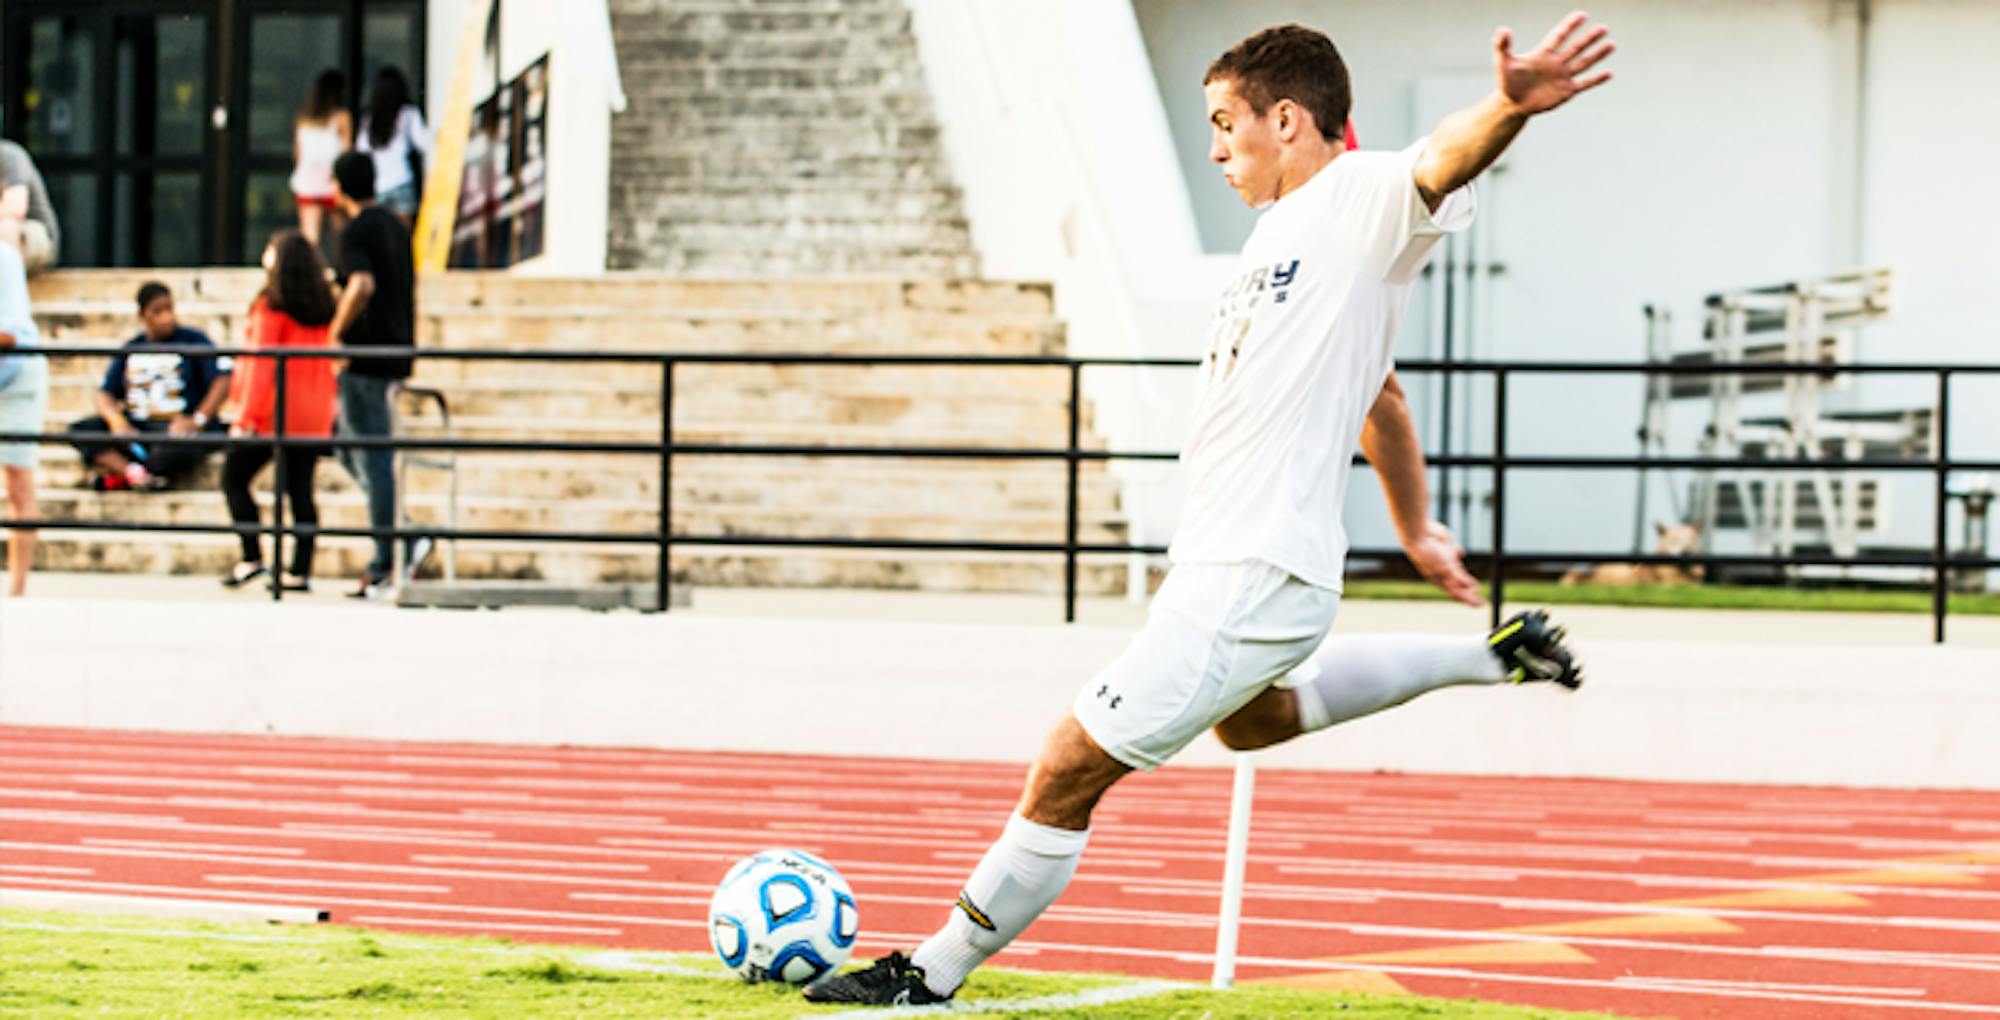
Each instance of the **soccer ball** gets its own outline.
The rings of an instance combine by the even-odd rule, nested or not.
[[[772,849],[755,854],[732,867],[712,897],[709,919],[712,945],[723,963],[747,982],[774,981],[803,985],[833,972],[848,960],[858,932],[858,912],[850,888],[833,867],[812,855],[793,849]]]

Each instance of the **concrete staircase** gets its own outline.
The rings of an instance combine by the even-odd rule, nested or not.
[[[613,120],[610,264],[617,267],[765,276],[804,273],[886,273],[963,278],[977,273],[967,222],[943,156],[907,10],[901,0],[611,0],[614,32],[629,108]]]
[[[426,348],[726,352],[954,353],[1000,355],[1059,354],[1063,335],[1044,285],[880,277],[759,281],[620,274],[594,280],[520,278],[498,274],[452,273],[422,281],[419,343]],[[1067,489],[1061,462],[682,456],[674,464],[674,532],[688,534],[1056,542],[1063,537]],[[681,364],[676,370],[674,424],[681,442],[1062,447],[1067,437],[1067,373],[1036,368],[774,367]],[[456,437],[654,442],[661,426],[660,379],[655,366],[535,362],[423,362],[414,383],[447,393]],[[460,528],[656,532],[659,472],[656,456],[468,452],[459,456]],[[1060,556],[678,546],[673,568],[698,584],[834,586],[1033,591],[1060,590]],[[182,319],[225,344],[239,344],[244,314],[260,274],[235,270],[64,271],[35,280],[35,310],[52,346],[117,344],[137,330],[128,299],[142,279],[162,278],[174,288]],[[73,451],[53,444],[42,449],[41,501],[45,517],[214,524],[227,522],[214,467],[180,492],[91,493]],[[45,531],[38,560],[43,568],[221,574],[237,555],[231,536]],[[595,546],[526,541],[460,543],[460,575],[583,583],[650,580],[657,570],[653,546]],[[49,432],[87,414],[103,357],[53,356]],[[1124,535],[1115,482],[1099,463],[1083,466],[1080,533],[1085,541],[1118,542]],[[317,475],[324,524],[365,526],[363,497],[341,469],[323,461]],[[412,470],[406,500],[417,521],[444,522],[448,479],[442,472]],[[367,558],[365,541],[329,539],[315,567],[322,576],[352,576]],[[1086,591],[1122,591],[1123,561],[1101,556],[1084,562]],[[411,435],[440,435],[434,414],[405,401]]]

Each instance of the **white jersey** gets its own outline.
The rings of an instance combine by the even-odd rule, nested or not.
[[[1339,591],[1347,543],[1341,519],[1346,484],[1363,425],[1392,368],[1392,347],[1414,281],[1442,234],[1469,226],[1475,206],[1470,186],[1448,195],[1435,214],[1428,211],[1412,178],[1427,139],[1398,152],[1351,151],[1341,155],[1263,212],[1242,251],[1237,274],[1220,298],[1202,367],[1191,435],[1180,456],[1191,478],[1184,513],[1169,555],[1175,563],[1264,561],[1310,584]]]

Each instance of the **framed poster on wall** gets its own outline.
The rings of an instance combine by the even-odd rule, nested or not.
[[[467,140],[459,202],[448,265],[453,268],[484,269],[503,268],[540,255],[544,249],[547,143],[548,58],[546,54],[475,107]]]

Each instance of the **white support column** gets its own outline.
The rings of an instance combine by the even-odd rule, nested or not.
[[[1228,832],[1222,895],[1219,917],[1212,984],[1214,988],[1225,989],[1233,987],[1247,856],[1247,848],[1255,781],[1255,763],[1253,753],[1241,753],[1236,759]]]

